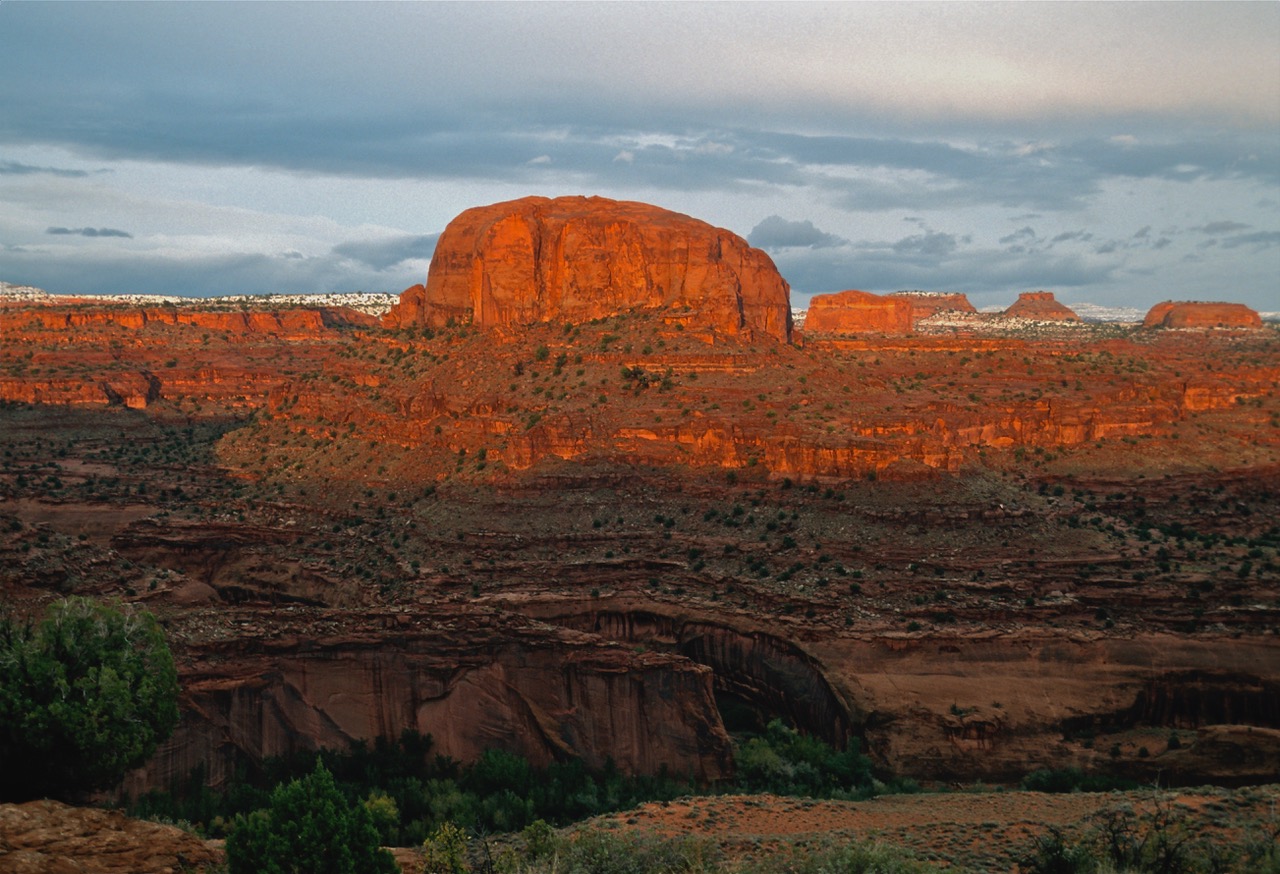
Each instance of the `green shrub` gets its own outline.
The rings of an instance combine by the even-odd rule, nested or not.
[[[42,797],[69,798],[115,785],[128,769],[141,765],[178,723],[177,678],[173,660],[159,625],[150,613],[99,604],[84,598],[72,598],[53,604],[39,626],[0,617],[0,801],[19,801]]]
[[[332,776],[319,760],[311,775],[277,787],[272,793],[269,808],[238,817],[225,845],[229,874],[398,874],[398,868],[390,853],[380,848],[378,833],[368,808],[361,804],[350,804],[338,790]]]
[[[813,846],[794,846],[763,861],[750,864],[744,868],[743,874],[929,874],[943,870],[929,864],[916,860],[907,851],[884,844],[856,842],[842,845]]]

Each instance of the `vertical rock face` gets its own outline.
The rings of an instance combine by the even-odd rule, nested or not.
[[[906,334],[912,330],[912,303],[903,297],[883,296],[856,290],[848,290],[833,294],[816,295],[812,298],[805,322],[805,334],[851,334],[871,332],[895,334]]]
[[[1180,302],[1166,301],[1153,306],[1144,319],[1144,327],[1188,328],[1230,327],[1241,328],[1259,328],[1262,324],[1261,317],[1257,312],[1242,304],[1222,302]]]
[[[185,720],[143,769],[130,774],[124,789],[134,796],[204,767],[212,786],[222,785],[239,760],[259,761],[305,749],[346,749],[351,741],[397,736],[407,728],[432,736],[436,753],[471,762],[489,747],[516,751],[538,766],[579,757],[590,767],[601,768],[611,759],[626,773],[655,774],[665,770],[711,783],[732,773],[731,743],[716,708],[712,670],[675,655],[633,652],[582,634],[533,630],[519,624],[494,628],[457,618],[458,628],[329,640],[284,640],[274,645],[240,647],[234,643],[210,650],[183,678]]]
[[[786,341],[792,329],[788,287],[767,255],[730,232],[695,219],[646,204],[593,197],[529,198],[469,209],[450,222],[437,244],[424,290],[409,289],[387,319],[387,324],[441,326],[452,320],[488,327],[559,320],[581,322],[637,308],[685,309],[688,322],[733,335],[755,332]]]
[[[1014,317],[1040,321],[1065,321],[1080,322],[1080,318],[1076,313],[1056,300],[1052,292],[1039,291],[1020,294],[1018,300],[1002,314],[1007,317]]]

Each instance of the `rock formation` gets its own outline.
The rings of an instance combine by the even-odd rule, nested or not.
[[[1039,291],[1033,292],[1021,293],[1017,301],[1003,312],[1003,316],[1039,321],[1063,321],[1080,322],[1080,318],[1076,313],[1056,300],[1052,292]]]
[[[889,297],[905,299],[911,304],[913,322],[921,320],[945,311],[967,313],[973,313],[977,311],[964,293],[896,292]]]
[[[733,335],[754,332],[786,341],[791,331],[789,288],[768,256],[732,233],[684,215],[642,203],[615,201],[597,197],[528,198],[465,210],[448,225],[435,248],[425,289],[410,288],[385,322],[391,325],[425,324],[439,328],[452,320],[472,323],[483,328],[554,321],[583,322],[635,309],[683,309],[688,323]]]
[[[1260,328],[1262,323],[1259,313],[1242,304],[1223,302],[1182,302],[1166,301],[1153,306],[1143,321],[1144,327],[1184,328]]]
[[[902,334],[911,332],[913,304],[902,297],[882,296],[856,290],[848,290],[837,293],[816,295],[812,298],[805,323],[805,334],[823,334],[827,335],[871,333]]]
[[[444,613],[347,617],[353,632],[338,638],[314,638],[312,629],[293,627],[278,639],[261,640],[247,648],[235,642],[192,650],[195,662],[182,668],[184,721],[143,770],[133,773],[125,788],[132,794],[163,787],[198,766],[206,767],[212,785],[220,785],[239,762],[318,748],[346,749],[351,741],[398,736],[407,728],[432,736],[436,753],[471,762],[487,748],[509,748],[542,768],[554,761],[580,757],[591,768],[602,768],[610,759],[626,773],[654,774],[667,771],[712,783],[732,773],[731,745],[715,705],[712,670],[673,654],[634,652],[591,635],[548,628],[511,615],[476,614],[456,605]],[[354,631],[369,618],[375,625]],[[284,617],[271,621],[278,632]]]
[[[222,855],[198,837],[175,826],[128,818],[118,811],[74,807],[51,800],[39,800],[25,803],[0,805],[0,869],[11,874],[168,874],[178,871],[204,870],[222,861]]]

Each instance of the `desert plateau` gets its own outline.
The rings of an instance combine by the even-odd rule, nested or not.
[[[31,872],[70,858],[85,871],[189,870],[222,864],[222,803],[285,762],[392,748],[431,765],[432,786],[475,787],[500,761],[527,780],[568,767],[664,789],[578,802],[577,832],[679,841],[747,870],[762,856],[849,837],[902,848],[922,870],[1025,870],[1039,847],[1154,822],[1274,865],[1280,735],[1280,329],[1240,303],[1167,301],[1140,322],[1086,321],[1046,291],[1024,293],[1003,312],[978,312],[962,293],[840,291],[793,313],[788,284],[766,255],[729,231],[647,204],[570,196],[520,199],[464,211],[440,236],[427,279],[393,301],[129,300],[7,292],[0,302],[0,594],[9,616],[32,617],[69,595],[145,610],[157,617],[177,666],[179,722],[141,766],[94,798],[132,810],[163,800],[189,831],[43,800],[0,807],[0,868]],[[444,821],[478,830],[470,852],[532,840],[533,801],[514,813],[447,805],[437,793],[417,818],[384,831],[406,870],[431,870]],[[819,797],[779,797],[767,782],[817,767],[776,761],[781,743],[853,769],[840,785],[814,772]],[[118,849],[76,850],[67,835],[89,829]]]

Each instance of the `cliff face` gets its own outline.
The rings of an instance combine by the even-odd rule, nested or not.
[[[1181,302],[1165,301],[1152,307],[1144,319],[1143,327],[1186,328],[1261,328],[1262,322],[1259,313],[1242,304],[1222,302]]]
[[[443,326],[452,321],[470,322],[483,328],[555,321],[584,322],[639,308],[683,310],[686,322],[732,335],[754,332],[786,341],[791,329],[789,289],[766,254],[729,232],[689,217],[645,204],[584,197],[529,198],[466,210],[450,223],[438,241],[424,290],[409,289],[387,319],[387,324]]]
[[[131,775],[125,789],[133,793],[164,787],[202,763],[213,786],[224,782],[239,757],[255,761],[304,749],[346,748],[352,740],[397,736],[407,728],[432,735],[437,753],[470,762],[488,748],[512,749],[539,766],[576,757],[599,769],[611,758],[625,773],[655,774],[664,769],[711,782],[732,773],[731,745],[716,708],[711,670],[675,655],[636,653],[588,635],[531,625],[514,617],[479,616],[462,614],[384,617],[391,627],[356,636],[313,639],[284,634],[268,641],[230,643],[194,649],[182,672],[185,721],[144,769]]]
[[[911,332],[913,315],[912,304],[902,297],[885,297],[857,290],[848,290],[834,294],[816,295],[812,298],[805,322],[805,334],[848,334],[871,333],[903,334]]]
[[[1051,292],[1040,291],[1021,293],[1017,301],[1003,312],[1004,316],[1040,321],[1081,321],[1080,317],[1069,308],[1057,301]]]

